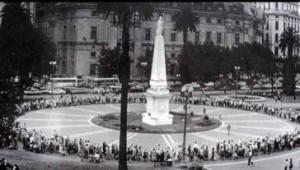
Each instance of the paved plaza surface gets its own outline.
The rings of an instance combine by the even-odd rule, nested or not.
[[[34,129],[42,131],[45,136],[52,136],[55,129],[59,134],[73,138],[82,138],[90,140],[93,143],[101,143],[104,141],[109,144],[118,144],[119,140],[119,131],[105,128],[92,124],[91,119],[95,116],[119,111],[121,105],[117,104],[99,104],[97,105],[88,105],[68,107],[50,109],[34,111],[28,113],[18,119],[22,125],[25,123],[27,128]],[[217,141],[232,140],[236,142],[240,140],[250,140],[260,138],[267,136],[275,136],[293,131],[296,127],[300,127],[298,124],[292,123],[285,120],[259,113],[234,109],[219,107],[196,105],[190,105],[189,111],[194,111],[195,114],[202,114],[203,108],[206,107],[206,113],[210,116],[219,119],[220,113],[222,125],[215,129],[207,131],[187,133],[187,144],[191,144],[197,141],[199,145],[204,145],[215,146]],[[212,169],[220,170],[249,169],[283,169],[284,159],[293,157],[295,162],[295,168],[300,167],[300,149],[289,152],[277,153],[268,156],[258,157],[254,157],[255,166],[250,168],[246,164],[246,160],[230,161],[205,162],[206,166]],[[139,145],[145,148],[149,148],[156,147],[159,143],[162,148],[169,147],[173,147],[182,144],[183,138],[182,133],[174,134],[145,134],[128,132],[127,138],[128,144]],[[269,99],[263,103],[280,107],[300,107],[298,103],[289,104],[283,103],[277,103],[273,100]],[[145,104],[128,104],[128,111],[135,112],[145,111]],[[183,111],[183,105],[179,104],[170,104],[171,111]],[[231,123],[231,128],[230,135],[227,135],[226,125]]]

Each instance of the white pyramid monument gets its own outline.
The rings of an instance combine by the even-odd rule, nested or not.
[[[165,50],[164,39],[162,35],[163,29],[163,21],[160,15],[157,25],[153,57],[151,75],[150,83],[150,87],[145,94],[147,99],[147,104],[146,106],[147,112],[143,114],[142,121],[147,124],[154,126],[161,125],[167,125],[172,124],[173,119],[173,115],[169,115],[169,99],[170,95],[169,90],[167,84],[166,71]]]

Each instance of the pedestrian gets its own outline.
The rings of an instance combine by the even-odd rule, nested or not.
[[[289,165],[289,170],[292,170],[293,168],[293,160],[294,159],[290,158]]]
[[[289,164],[289,160],[287,159],[285,159],[284,166],[284,170],[288,170]]]
[[[215,149],[216,148],[212,147],[211,160],[214,161]]]
[[[248,166],[251,166],[249,165],[253,166],[252,158],[253,154],[252,155],[252,151],[250,148],[248,155]]]
[[[230,133],[231,125],[229,123],[227,126],[228,135],[230,135]]]
[[[0,165],[0,169],[2,170],[11,169],[14,167],[12,165],[8,163],[7,159],[4,158],[3,157]]]
[[[19,166],[16,164],[15,163],[12,169],[13,170],[20,170]]]

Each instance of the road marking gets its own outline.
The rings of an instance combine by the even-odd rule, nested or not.
[[[172,145],[176,144],[175,143],[175,142],[172,137],[171,135],[166,135],[167,139],[168,138]]]
[[[127,136],[127,141],[137,136],[139,134],[135,133],[128,133]],[[109,145],[118,144],[119,143],[119,139],[118,139],[114,141],[109,144]]]
[[[233,134],[239,136],[243,136],[257,139],[258,138],[263,138],[263,136],[254,135],[250,134],[242,133],[238,132],[230,131],[230,134]],[[224,130],[216,129],[214,130],[213,131],[227,134],[228,132]]]
[[[27,129],[52,129],[67,128],[71,128],[86,127],[92,127],[92,125],[86,124],[81,124],[77,125],[56,125],[50,126],[52,125],[48,126],[39,126],[31,127],[27,127]]]
[[[253,116],[262,115],[258,113],[245,113],[243,114],[232,114],[226,115],[228,114],[222,114],[222,118],[227,118],[236,117],[240,117]]]
[[[21,118],[16,121],[44,121],[59,122],[86,122],[86,120],[70,119],[50,119],[34,118],[29,118],[31,119],[27,118]]]
[[[113,130],[107,129],[103,129],[101,130],[90,132],[79,133],[77,134],[71,135],[68,137],[74,138],[79,137],[92,135],[104,133],[112,131]]]
[[[282,120],[225,120],[226,123],[271,123],[282,122]]]
[[[169,148],[172,148],[172,146],[169,142],[167,138],[163,133],[162,135],[161,135],[163,139]]]
[[[98,111],[94,110],[81,108],[75,107],[70,107],[69,109],[75,110],[82,111],[86,113],[90,113],[103,114],[103,112]]]
[[[205,112],[208,113],[218,113],[222,111],[226,110],[228,109],[222,108],[218,108],[216,109],[210,109]]]
[[[57,112],[36,112],[34,113],[29,113],[26,115],[30,114],[34,115],[35,114],[44,114],[48,115],[52,117],[55,115],[69,116],[74,117],[86,117],[84,118],[89,117],[90,117],[90,115],[86,115],[74,114],[69,114]]]
[[[279,128],[275,128],[261,127],[246,126],[237,125],[233,125],[235,126],[232,126],[232,128],[237,128],[252,129],[260,130],[275,131],[289,131],[289,130],[284,128],[284,129]]]
[[[193,133],[191,134],[197,137],[199,137],[203,139],[215,142],[219,142],[220,140],[206,135],[197,133]]]
[[[287,152],[289,153],[273,156],[267,157],[267,158],[265,157],[257,159],[254,158],[256,157],[253,157],[253,161],[255,162],[259,162],[269,160],[281,158],[285,158],[290,156],[291,155],[297,154],[300,153],[300,150],[296,150],[298,151]],[[245,164],[249,161],[247,160],[242,160],[240,161],[228,162],[224,163],[220,162],[222,163],[217,163],[207,164],[203,166],[205,167],[211,167],[226,166],[242,164]]]

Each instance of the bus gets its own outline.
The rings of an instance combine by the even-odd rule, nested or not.
[[[115,85],[120,83],[119,80],[119,78],[117,77],[114,77],[110,78],[93,78],[92,81],[92,85],[93,87],[104,86],[108,86]]]
[[[78,87],[79,84],[82,83],[83,80],[76,77],[70,77],[66,78],[51,78],[49,83],[51,84],[53,80],[53,86],[56,87],[60,87],[58,88],[65,87]]]

